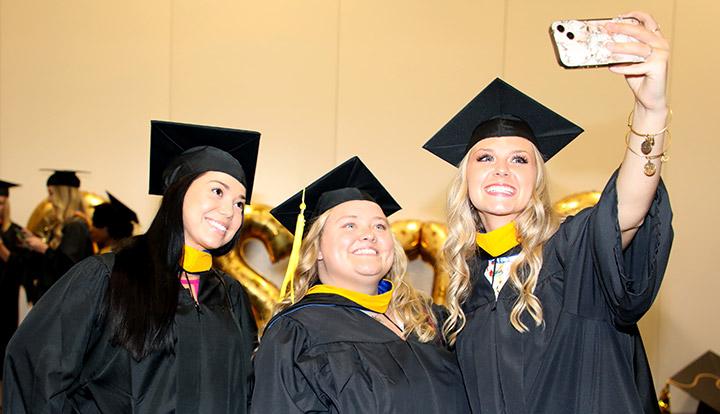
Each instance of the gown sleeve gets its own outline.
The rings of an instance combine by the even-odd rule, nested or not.
[[[83,359],[90,345],[90,337],[96,325],[108,279],[109,269],[99,257],[91,257],[77,264],[53,286],[33,308],[18,329],[9,344],[5,358],[3,390],[3,409],[10,413],[63,413],[68,392],[79,376],[83,365]]]
[[[28,251],[21,247],[21,243],[17,235],[21,228],[14,223],[12,223],[8,231],[2,234],[3,242],[10,252],[10,256],[6,262],[0,262],[0,278],[4,279],[0,281],[0,285],[6,288],[10,287],[14,294],[17,295],[16,290],[22,282],[23,272],[23,258]]]
[[[254,360],[255,370],[255,387],[252,398],[251,413],[255,414],[268,413],[279,414],[320,413],[329,412],[327,407],[313,389],[307,379],[307,373],[303,372],[301,367],[302,355],[307,339],[307,332],[301,324],[288,317],[281,317],[270,326],[263,336]]]
[[[87,246],[90,239],[89,230],[85,224],[77,220],[70,220],[64,226],[62,232],[62,240],[56,249],[48,249],[45,254],[48,265],[55,270],[58,270],[61,275],[76,263],[91,254],[88,250]]]
[[[3,264],[0,263],[0,267],[4,267],[4,272],[0,271],[0,274],[4,274],[5,281],[1,282],[2,286],[8,286],[9,282],[8,278],[12,278],[13,291],[19,288],[20,285],[24,286],[28,300],[33,301],[34,286],[32,282],[32,273],[35,268],[33,265],[33,258],[39,257],[39,253],[34,252],[24,247],[22,241],[18,236],[21,232],[21,227],[12,222],[10,229],[2,235],[5,244],[11,253],[8,261]]]
[[[92,253],[88,249],[90,238],[89,228],[85,223],[79,220],[70,220],[63,226],[63,234],[61,242],[56,252],[63,255],[73,264],[78,262]]]
[[[76,263],[93,254],[91,241],[88,227],[84,222],[78,219],[69,220],[63,225],[61,242],[56,249],[49,248],[42,256],[42,276],[38,283],[38,296],[42,296],[56,281]]]
[[[584,210],[574,217],[569,218],[561,227],[567,275],[574,278],[585,279],[578,290],[580,313],[594,314],[601,299],[614,323],[619,326],[630,326],[635,324],[650,308],[659,290],[667,264],[673,239],[672,214],[666,189],[661,180],[652,203],[642,225],[627,248],[623,250],[618,215],[618,202],[616,185],[617,175],[616,171],[604,189],[599,201],[594,207]]]

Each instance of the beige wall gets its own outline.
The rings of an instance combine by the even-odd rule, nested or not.
[[[611,0],[600,2],[537,1],[401,0],[191,1],[0,0],[0,178],[24,183],[12,196],[14,219],[24,224],[33,206],[43,197],[46,174],[38,171],[40,167],[85,169],[93,173],[82,176],[84,189],[99,192],[108,189],[137,210],[144,225],[150,222],[158,201],[146,194],[149,119],[166,119],[260,130],[263,134],[254,201],[272,205],[347,157],[357,153],[378,174],[405,208],[396,217],[443,220],[443,193],[454,170],[418,147],[496,75],[502,77],[586,128],[586,133],[549,164],[553,199],[575,192],[601,188],[622,157],[626,115],[631,107],[631,97],[622,79],[604,70],[564,70],[556,64],[547,32],[548,24],[557,18],[606,17],[625,10],[627,1]],[[706,40],[720,37],[717,21],[720,3],[710,0],[640,0],[632,6],[653,12],[675,45],[670,88],[674,113],[672,159],[664,172],[675,208],[676,241],[668,274],[659,300],[641,324],[657,382],[661,382],[707,348],[720,352],[720,334],[712,317],[720,312],[715,296],[720,289],[717,268],[708,260],[717,250],[712,244],[717,225],[716,159],[720,149],[715,133],[720,127],[715,111],[720,95],[720,84],[713,79],[720,69],[717,47]],[[682,409],[688,404],[677,390],[674,397]]]

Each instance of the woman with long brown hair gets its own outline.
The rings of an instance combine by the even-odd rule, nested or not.
[[[358,158],[354,156],[273,210],[272,214],[302,241],[296,272],[290,265],[283,289],[287,291],[274,316],[267,325],[255,358],[256,377],[252,405],[253,413],[389,413],[393,412],[462,413],[469,411],[455,356],[445,348],[439,326],[428,299],[416,292],[405,278],[407,259],[401,246],[393,237],[387,217],[401,208]],[[298,213],[302,214],[307,205],[309,228],[304,236],[304,224],[297,225]]]
[[[672,243],[671,212],[666,191],[660,180],[661,161],[666,160],[668,110],[666,87],[669,47],[651,16],[640,12],[628,14],[640,24],[611,23],[605,26],[606,31],[635,37],[639,42],[610,44],[611,52],[641,56],[645,62],[610,68],[612,72],[624,75],[635,98],[622,165],[609,181],[597,205],[559,223],[548,198],[545,163],[583,130],[499,79],[492,83],[429,141],[424,147],[459,168],[448,197],[448,237],[444,251],[450,274],[448,301],[450,314],[443,328],[448,341],[455,345],[472,412],[517,414],[536,413],[658,413],[658,405],[637,322],[651,305],[659,289]]]

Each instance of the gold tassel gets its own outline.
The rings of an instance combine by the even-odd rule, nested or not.
[[[300,211],[297,218],[296,226],[291,253],[285,275],[281,288],[280,295],[280,300],[283,300],[289,292],[291,300],[291,303],[295,303],[294,281],[295,273],[299,259],[300,247],[301,247],[305,224],[304,213],[306,207],[304,199],[305,197],[305,189],[303,189],[300,207]]]

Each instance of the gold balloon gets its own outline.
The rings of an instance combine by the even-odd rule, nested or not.
[[[565,197],[558,201],[553,205],[553,209],[563,218],[572,215],[576,214],[585,208],[594,206],[599,200],[601,192],[591,191],[587,192],[576,193]]]
[[[27,229],[32,232],[41,237],[48,237],[51,224],[53,208],[49,200],[46,198],[41,201],[33,210],[27,224]],[[105,199],[105,198],[94,193],[80,190],[80,192],[87,209],[88,217],[92,217],[95,206],[109,201]]]
[[[434,275],[431,296],[433,299],[434,303],[441,305],[445,303],[446,290],[449,281],[449,277],[440,260],[442,247],[447,237],[447,229],[443,224],[434,222],[424,222],[417,220],[404,220],[391,223],[391,228],[396,238],[402,246],[409,260],[413,260],[419,257],[425,262],[432,266]]]
[[[216,264],[224,271],[241,282],[249,296],[253,307],[253,311],[259,328],[263,327],[271,317],[273,309],[279,297],[279,289],[270,281],[255,271],[250,265],[245,255],[245,244],[252,239],[256,239],[262,242],[268,253],[271,262],[276,263],[289,255],[292,247],[292,236],[270,213],[270,206],[256,204],[246,206],[244,222],[238,242],[235,248],[226,255],[215,259]]]
[[[391,229],[395,237],[403,248],[409,260],[413,260],[419,256],[419,251],[421,232],[421,228],[422,222],[415,220],[401,220],[391,224]]]
[[[444,266],[442,259],[442,248],[447,238],[448,229],[446,225],[438,222],[424,222],[421,228],[421,239],[420,252],[422,259],[433,267],[434,275],[431,295],[435,304],[442,305],[446,304],[446,297],[447,287],[449,283],[449,275]]]

